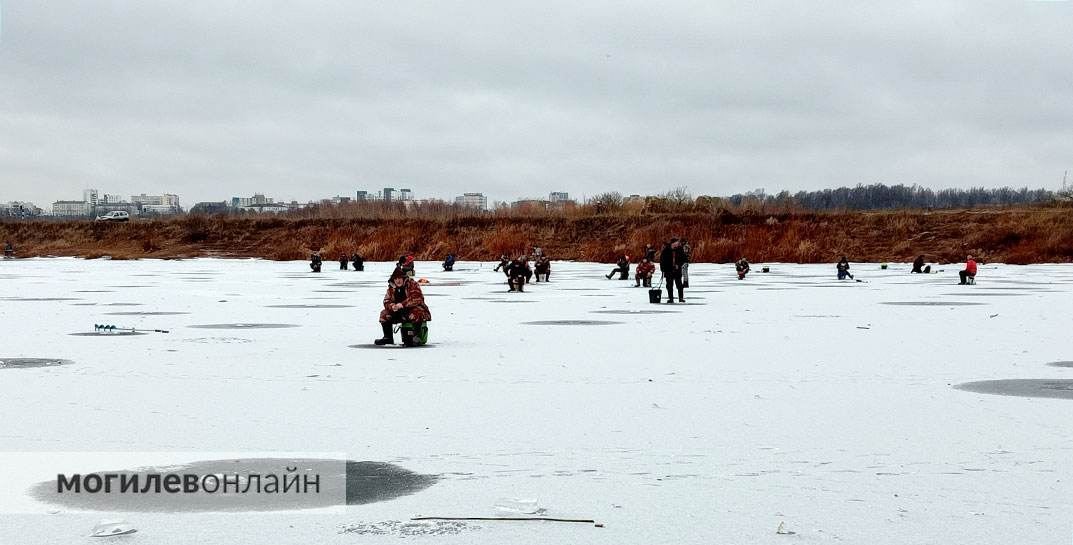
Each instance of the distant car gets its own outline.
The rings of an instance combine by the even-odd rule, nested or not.
[[[124,211],[113,211],[104,215],[96,217],[96,221],[104,221],[121,222],[125,222],[130,220],[130,216],[128,212]]]

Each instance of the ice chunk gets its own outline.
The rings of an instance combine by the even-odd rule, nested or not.
[[[501,515],[538,514],[543,511],[539,506],[536,499],[501,498],[495,502],[494,510]]]

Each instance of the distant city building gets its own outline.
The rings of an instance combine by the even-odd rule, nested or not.
[[[120,195],[108,194],[104,194],[102,198],[98,201],[97,205],[108,205],[121,204],[125,202]]]
[[[227,213],[231,209],[228,202],[224,201],[220,201],[218,202],[200,202],[196,204],[191,208],[190,212],[196,214],[210,214]]]
[[[27,218],[42,215],[42,210],[32,203],[21,201],[13,201],[6,203],[0,203],[0,216],[5,217]]]
[[[232,197],[231,202],[231,206],[235,208],[241,208],[253,206],[261,206],[274,204],[273,198],[268,198],[261,194],[255,194],[251,197]]]
[[[179,203],[179,197],[173,194],[153,195],[148,195],[144,194],[138,195],[131,196],[131,203],[143,214],[176,214],[182,211]]]
[[[343,204],[351,202],[352,199],[349,197],[340,196],[336,196],[329,200],[333,204]]]
[[[98,203],[98,189],[83,189],[83,201],[88,207],[91,213],[95,209]]]
[[[402,201],[413,201],[413,194],[411,189],[404,188],[399,190],[399,194],[398,199]]]
[[[52,215],[59,217],[82,217],[90,215],[92,213],[85,201],[72,201],[55,201],[52,206]]]
[[[563,201],[568,201],[570,200],[568,192],[550,192],[548,200],[552,203]]]
[[[368,201],[373,200],[373,196],[367,191],[361,190],[356,191],[356,201]]]
[[[396,199],[396,189],[389,187],[384,187],[380,195],[380,200],[387,202],[389,202]]]
[[[538,199],[520,199],[511,203],[510,207],[513,209],[546,209],[550,205],[549,201]]]
[[[486,210],[488,202],[486,196],[482,193],[475,192],[471,193],[465,193],[462,195],[455,198],[455,204],[467,207],[475,208],[481,210]]]
[[[624,200],[625,203],[644,202],[645,198],[638,194],[632,194],[627,197]]]

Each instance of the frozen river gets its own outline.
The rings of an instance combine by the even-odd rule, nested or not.
[[[90,513],[30,499],[22,484],[55,478],[56,470],[8,468],[0,493],[22,513],[0,513],[0,545],[103,543],[87,534],[100,519],[122,518],[140,530],[123,543],[168,544],[206,543],[333,544],[398,543],[402,534],[422,543],[787,543],[950,544],[1069,543],[1073,529],[1073,369],[1052,363],[1072,361],[1073,265],[981,266],[977,286],[957,286],[957,265],[940,266],[938,275],[909,275],[907,265],[854,264],[859,282],[836,282],[833,266],[769,264],[772,272],[737,281],[730,265],[692,265],[686,305],[649,305],[645,289],[603,277],[612,265],[555,262],[550,284],[531,284],[523,294],[507,293],[504,277],[485,264],[463,262],[446,274],[434,263],[417,263],[431,312],[430,348],[359,348],[380,335],[377,317],[391,264],[368,264],[365,272],[339,271],[331,261],[316,275],[304,263],[246,260],[88,261],[64,258],[0,261],[0,330],[4,333],[0,372],[0,450],[9,453],[74,452],[163,452],[196,460],[205,452],[323,452],[434,476],[430,485],[332,513],[278,512],[248,514],[124,512]],[[599,520],[604,525],[501,521],[409,526],[394,523],[417,515],[490,516],[499,498],[533,498],[550,516]],[[101,323],[171,331],[134,336],[79,336]],[[35,366],[14,358],[65,359],[68,364]],[[983,384],[971,391],[954,387],[969,381],[1047,379]]]

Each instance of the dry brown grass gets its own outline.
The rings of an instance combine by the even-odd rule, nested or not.
[[[467,214],[452,206],[408,215],[400,209],[386,209],[366,218],[367,209],[327,208],[318,216],[309,211],[296,217],[193,216],[115,224],[80,221],[0,221],[0,241],[14,242],[21,256],[55,255],[116,258],[179,258],[209,255],[264,258],[276,260],[303,259],[318,248],[326,259],[335,259],[340,252],[361,252],[368,260],[393,260],[403,253],[412,252],[419,259],[439,260],[450,251],[467,260],[493,260],[503,253],[514,255],[540,245],[554,259],[612,261],[621,252],[636,258],[648,243],[656,245],[672,236],[684,236],[693,244],[695,262],[731,262],[744,255],[754,262],[831,262],[843,254],[856,261],[907,261],[922,253],[932,261],[956,262],[970,252],[986,261],[1020,263],[1073,261],[1073,207],[1053,205],[1047,206],[926,212],[918,211],[760,214],[749,210],[651,214],[625,208],[621,213],[596,215],[575,210],[524,215],[516,213]]]

